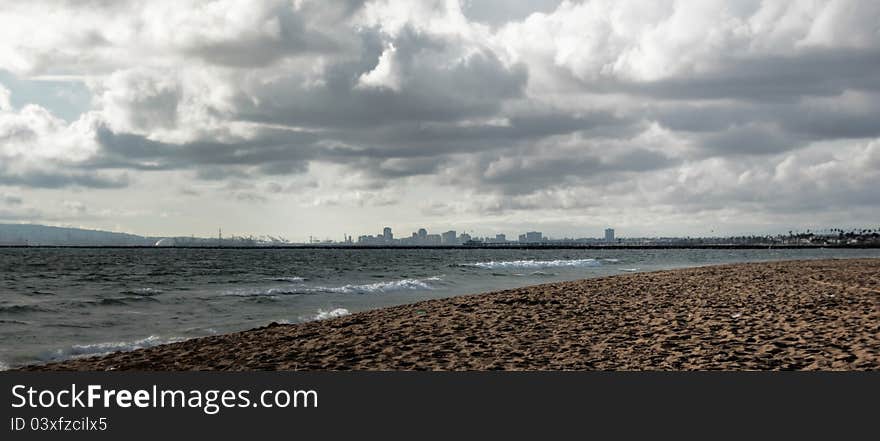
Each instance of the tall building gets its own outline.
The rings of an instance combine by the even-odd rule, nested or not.
[[[458,241],[462,244],[464,244],[471,240],[471,236],[470,235],[466,233],[463,233],[459,236]]]
[[[495,242],[502,243],[506,242],[506,235],[504,234],[496,234],[495,238]]]
[[[457,237],[457,231],[451,230],[441,234],[441,241],[443,245],[454,245],[458,244]]]
[[[608,242],[612,242],[615,240],[614,236],[616,231],[612,228],[607,228],[604,230],[605,236],[605,241]]]
[[[531,232],[527,232],[524,236],[525,242],[533,243],[538,242],[542,242],[543,240],[543,234],[540,232],[533,231]],[[520,240],[523,241],[523,236],[520,236]]]
[[[425,240],[427,237],[427,230],[423,228],[420,228],[418,231],[418,237],[423,240]]]
[[[389,242],[393,241],[393,236],[392,229],[389,227],[384,227],[383,232],[384,241]]]

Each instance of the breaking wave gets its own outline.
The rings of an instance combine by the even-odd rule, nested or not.
[[[430,290],[435,288],[431,282],[435,282],[443,280],[440,276],[435,276],[422,279],[406,279],[384,282],[379,282],[367,284],[348,284],[336,287],[316,286],[302,286],[280,287],[254,291],[237,291],[228,293],[228,295],[245,297],[264,296],[301,295],[327,293],[358,294],[368,294],[407,290]]]
[[[122,351],[128,351],[146,348],[163,344],[178,342],[185,339],[181,337],[164,338],[154,335],[150,336],[139,340],[124,342],[106,342],[90,344],[73,345],[66,349],[61,349],[54,351],[51,355],[51,359],[60,359],[79,358],[91,356],[102,355]]]
[[[387,282],[380,282],[369,284],[361,284],[359,285],[349,284],[339,287],[325,288],[327,287],[317,287],[313,289],[323,292],[341,293],[350,294],[366,294],[405,290],[429,290],[434,288],[429,282],[442,280],[438,276],[424,279],[405,279]]]
[[[121,294],[128,294],[142,296],[152,296],[160,294],[164,292],[163,290],[155,288],[145,287],[147,288],[139,288],[128,290],[122,291]]]
[[[595,259],[590,258],[586,259],[554,260],[540,261],[542,260],[527,260],[505,261],[495,261],[472,263],[465,264],[462,266],[469,266],[484,269],[530,268],[547,268],[570,267],[594,267],[602,264]]]
[[[271,277],[264,279],[267,280],[279,282],[288,282],[295,283],[302,282],[306,280],[307,279],[303,277],[293,276],[286,276],[282,277]]]
[[[286,319],[277,320],[276,323],[287,325],[306,322],[323,320],[336,318],[350,315],[351,313],[348,309],[339,307],[328,310],[318,309],[316,314],[312,315],[300,315],[297,321],[293,321]]]
[[[331,310],[326,311],[319,309],[317,314],[314,316],[314,320],[322,320],[340,317],[350,315],[350,311],[344,308],[336,308]]]

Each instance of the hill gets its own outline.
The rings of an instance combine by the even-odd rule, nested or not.
[[[157,239],[130,234],[105,231],[74,228],[56,227],[31,224],[0,224],[0,245],[21,245],[94,246],[136,246],[153,245]]]

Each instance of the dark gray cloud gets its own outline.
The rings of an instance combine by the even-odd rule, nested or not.
[[[86,172],[71,172],[43,171],[33,170],[22,173],[11,172],[0,168],[0,185],[34,188],[57,189],[71,186],[98,189],[114,189],[123,188],[129,185],[130,179],[127,173],[105,175]]]
[[[580,116],[558,111],[542,111],[521,115],[511,115],[498,124],[488,123],[465,125],[454,123],[428,123],[406,122],[381,126],[356,132],[332,131],[328,135],[353,147],[346,149],[333,149],[330,154],[341,157],[396,158],[435,157],[458,153],[471,153],[499,149],[509,149],[524,144],[534,143],[546,137],[580,132],[599,138],[604,137],[634,135],[638,129],[639,121],[616,116],[608,112],[589,112]]]
[[[766,103],[794,101],[804,96],[828,96],[837,95],[849,89],[880,91],[880,49],[846,49],[836,48],[803,50],[784,55],[723,58],[722,62],[709,72],[697,74],[685,74],[676,78],[637,83],[615,82],[583,83],[583,88],[607,93],[617,91],[671,100],[718,99],[730,99]]]
[[[258,166],[265,174],[281,174],[285,171],[300,172],[306,169],[305,161],[314,158],[314,144],[319,138],[314,134],[303,132],[292,132],[285,130],[267,130],[257,139],[223,143],[206,141],[181,144],[165,143],[151,140],[143,136],[123,133],[116,133],[104,126],[97,129],[97,140],[102,149],[102,154],[95,160],[82,165],[87,168],[130,168],[142,170],[168,170],[193,168],[197,166],[207,166],[205,177],[210,175],[211,166]]]
[[[585,146],[581,149],[569,148],[561,152],[527,149],[515,155],[492,156],[486,155],[470,169],[472,182],[487,186],[486,191],[500,191],[504,194],[515,195],[531,194],[544,189],[598,185],[610,182],[629,179],[628,174],[661,170],[677,164],[681,161],[667,156],[662,153],[636,148],[611,154],[602,151],[602,143],[597,146]]]
[[[801,147],[805,140],[798,138],[797,134],[787,133],[770,124],[771,125],[756,125],[732,126],[724,130],[712,133],[701,138],[701,144],[705,150],[701,153],[708,156],[729,155],[763,155],[774,154]]]
[[[404,122],[454,121],[496,115],[505,100],[521,97],[528,77],[525,65],[507,67],[490,51],[482,51],[458,58],[458,48],[451,42],[408,29],[393,40],[396,67],[401,90],[378,87],[359,87],[359,76],[374,69],[384,49],[376,33],[363,32],[360,59],[328,66],[320,85],[302,84],[303,78],[297,74],[270,82],[257,82],[246,86],[246,92],[235,104],[240,119],[258,122],[314,127],[344,128],[352,130]],[[262,97],[256,105],[250,96]]]

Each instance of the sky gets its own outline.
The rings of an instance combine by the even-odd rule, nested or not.
[[[0,222],[31,223],[123,231],[154,236],[236,234],[279,235],[295,241],[377,233],[386,225],[404,237],[421,227],[489,235],[539,230],[552,237],[599,237],[609,225],[621,236],[761,234],[808,228],[879,226],[880,203],[880,2],[855,0],[723,1],[328,0],[30,0],[0,0]]]

